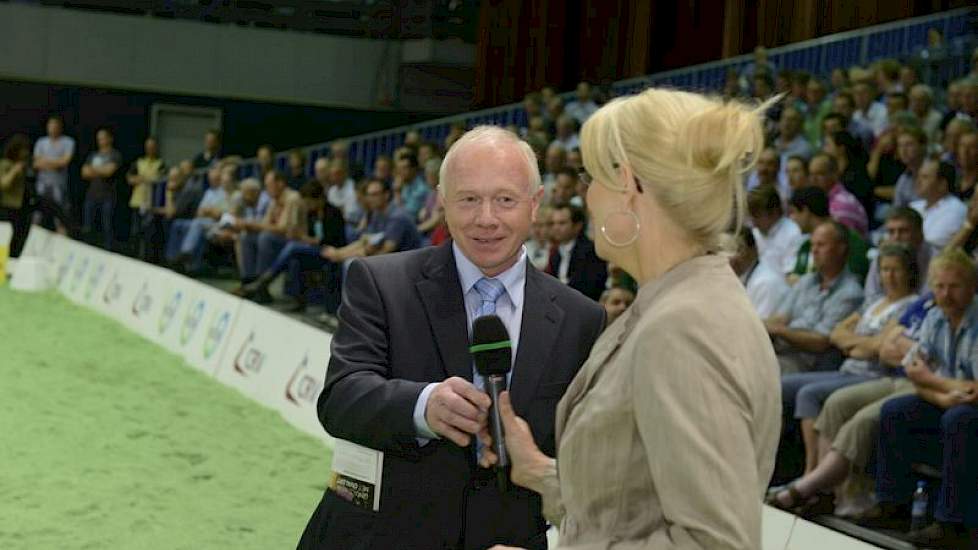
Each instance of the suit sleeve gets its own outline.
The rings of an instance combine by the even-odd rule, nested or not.
[[[321,423],[331,435],[375,449],[409,457],[416,456],[419,450],[413,418],[415,404],[426,383],[390,378],[390,365],[386,308],[371,271],[362,260],[354,260],[350,265],[344,287],[342,304],[338,312],[339,327],[333,338],[330,358],[324,388],[319,400],[318,409]]]

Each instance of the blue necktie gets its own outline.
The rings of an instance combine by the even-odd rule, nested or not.
[[[476,311],[476,318],[487,315],[491,315],[495,314],[496,308],[496,302],[506,291],[505,287],[499,280],[488,278],[481,278],[475,283],[474,287],[480,296],[481,302]],[[481,390],[485,390],[484,379],[473,366],[473,384]],[[477,457],[481,448],[481,444],[478,439],[475,439],[475,446]]]

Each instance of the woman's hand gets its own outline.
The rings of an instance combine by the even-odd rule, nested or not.
[[[503,422],[505,437],[505,442],[512,468],[510,476],[512,481],[517,485],[539,492],[539,482],[541,474],[541,467],[553,461],[540,451],[535,442],[529,426],[526,421],[516,415],[512,407],[509,392],[502,392],[497,405]],[[497,464],[498,458],[492,451],[492,446],[487,444],[482,450],[480,465],[487,468]],[[479,436],[485,442],[491,442],[491,438],[486,432]]]

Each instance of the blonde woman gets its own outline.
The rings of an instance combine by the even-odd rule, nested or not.
[[[762,151],[762,108],[754,108],[684,92],[650,89],[639,95],[614,100],[595,113],[582,128],[582,149],[585,167],[593,179],[586,198],[595,225],[597,255],[627,271],[641,285],[635,303],[604,332],[558,406],[556,417],[557,459],[544,455],[535,445],[526,424],[513,414],[506,393],[501,401],[514,483],[543,494],[545,516],[561,530],[561,549],[651,548],[760,549],[762,498],[774,465],[781,413],[778,365],[769,337],[723,252],[726,230],[743,220],[743,174],[752,167],[751,155]],[[496,458],[488,452],[481,463],[488,466]]]

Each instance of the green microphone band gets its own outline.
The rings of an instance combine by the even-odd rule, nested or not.
[[[476,353],[493,350],[507,348],[511,348],[511,341],[505,340],[501,341],[470,346],[470,353]]]

